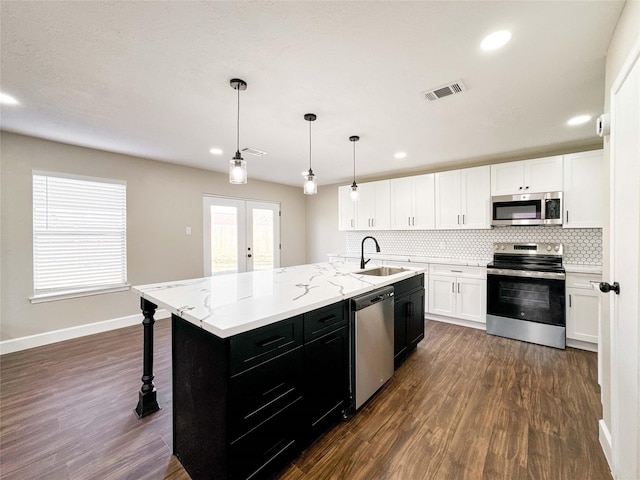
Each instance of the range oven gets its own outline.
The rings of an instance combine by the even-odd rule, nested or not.
[[[491,334],[563,349],[566,343],[565,284],[565,271],[562,265],[563,244],[549,244],[527,243],[523,244],[503,243],[495,243],[493,262],[487,266],[487,332]]]

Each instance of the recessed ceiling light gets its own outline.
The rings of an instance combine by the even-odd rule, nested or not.
[[[511,33],[505,30],[501,30],[490,34],[483,39],[481,43],[481,49],[485,51],[490,51],[495,50],[503,46],[510,41],[511,37]]]
[[[2,104],[13,105],[17,105],[19,102],[13,97],[7,94],[0,92],[0,103]]]
[[[219,155],[223,154],[223,153],[222,149],[218,148],[211,148],[210,151],[210,153],[215,155]]]
[[[403,152],[398,152],[394,154],[394,158],[399,159],[401,159],[406,158],[407,154]]]
[[[586,123],[590,121],[592,117],[589,115],[579,115],[572,118],[567,121],[567,125],[572,126],[580,125]]]

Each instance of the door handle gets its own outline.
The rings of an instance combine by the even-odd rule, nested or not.
[[[407,316],[412,317],[413,317],[414,313],[414,306],[413,302],[409,302],[408,304],[407,302]]]
[[[465,214],[463,214],[462,217],[462,223],[464,226],[465,222]]]
[[[599,286],[600,291],[604,293],[608,293],[611,291],[615,292],[618,296],[620,293],[620,286],[618,282],[614,282],[613,284],[610,284],[606,282],[602,282]]]
[[[455,293],[455,282],[452,282],[452,293]]]

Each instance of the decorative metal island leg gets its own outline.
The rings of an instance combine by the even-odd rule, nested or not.
[[[153,383],[153,326],[155,321],[153,317],[158,306],[141,297],[141,308],[144,318],[142,323],[144,328],[143,372],[141,389],[139,393],[139,401],[134,411],[139,419],[160,410],[157,400],[157,393]]]

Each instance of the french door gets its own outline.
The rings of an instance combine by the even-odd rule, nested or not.
[[[211,196],[203,196],[204,267],[205,276],[278,268],[280,263],[280,203],[266,202]]]

